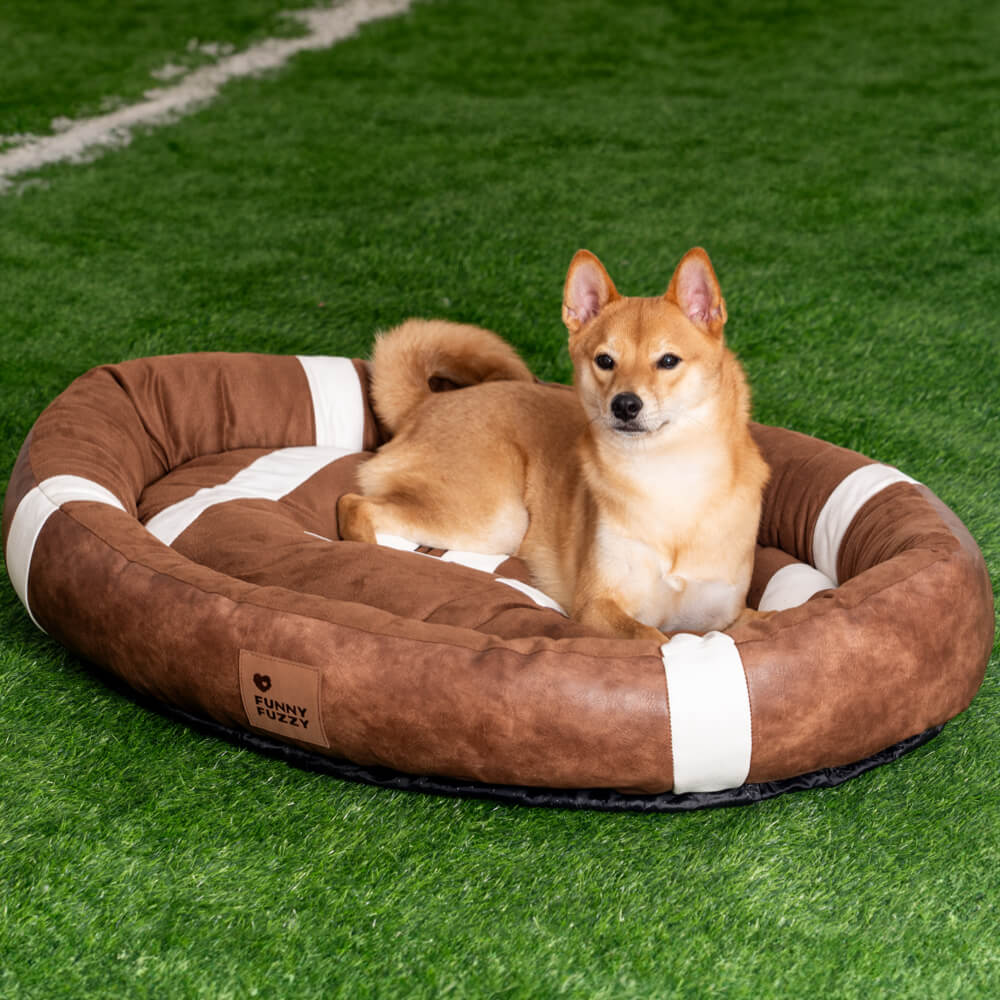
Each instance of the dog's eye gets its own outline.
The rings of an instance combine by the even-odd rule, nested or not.
[[[595,363],[597,367],[603,370],[612,370],[615,366],[615,361],[611,356],[605,353],[600,353],[595,358]]]
[[[661,357],[657,363],[657,366],[662,369],[673,369],[677,367],[682,360],[676,355],[671,353],[667,353]]]

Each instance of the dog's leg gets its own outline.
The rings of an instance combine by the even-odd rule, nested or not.
[[[662,643],[667,641],[667,637],[655,627],[643,624],[625,612],[615,600],[606,596],[599,596],[587,600],[575,609],[572,617],[581,623],[599,630],[611,636],[626,638],[648,639]]]
[[[484,548],[476,538],[456,532],[454,524],[458,517],[455,511],[443,505],[435,503],[433,498],[400,500],[349,493],[340,497],[337,507],[338,528],[342,539],[376,544],[378,534],[396,535],[416,543],[444,549],[461,548],[471,551],[505,551],[501,549]]]
[[[727,628],[727,630],[750,624],[756,621],[764,621],[769,619],[778,613],[775,611],[760,611],[747,606],[732,623]]]
[[[337,507],[338,527],[341,537],[346,540],[376,544],[378,533],[392,534],[419,540],[423,534],[422,530],[429,519],[426,511],[419,507],[415,508],[377,497],[368,497],[353,493],[341,495]]]
[[[376,529],[373,509],[375,505],[374,502],[358,494],[349,493],[341,496],[337,505],[338,528],[341,538],[346,540],[376,543]]]

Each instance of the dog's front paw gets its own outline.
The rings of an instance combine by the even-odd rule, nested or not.
[[[629,637],[633,638],[646,639],[656,642],[661,645],[669,640],[669,636],[658,628],[637,622],[635,624],[635,631],[630,633]]]
[[[727,630],[734,629],[757,622],[766,621],[775,615],[777,611],[761,611],[747,606],[727,628]]]
[[[661,644],[668,639],[658,628],[642,623],[624,610],[617,601],[610,597],[603,595],[578,604],[572,617],[583,624],[593,627],[610,637],[629,638],[651,640]]]

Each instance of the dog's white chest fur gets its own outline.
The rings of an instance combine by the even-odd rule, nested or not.
[[[732,580],[699,576],[699,566],[675,565],[671,549],[655,544],[666,533],[676,540],[705,531],[699,523],[709,496],[726,466],[722,456],[703,451],[699,453],[683,452],[667,461],[637,462],[628,474],[637,499],[622,522],[604,518],[597,531],[597,558],[601,573],[618,593],[622,608],[640,622],[668,631],[694,629],[701,631],[728,626],[742,610],[745,591]]]
[[[598,557],[600,573],[613,587],[623,608],[640,622],[667,631],[694,629],[701,631],[724,628],[734,620],[743,607],[743,593],[734,583],[721,579],[701,579],[676,572],[672,559],[665,558],[652,546],[638,539],[623,534],[603,525],[598,531]]]

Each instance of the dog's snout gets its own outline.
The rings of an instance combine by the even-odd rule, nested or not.
[[[617,420],[628,421],[634,420],[643,407],[643,401],[634,393],[626,392],[617,394],[612,400],[610,406],[612,413]]]

